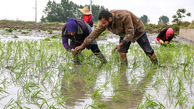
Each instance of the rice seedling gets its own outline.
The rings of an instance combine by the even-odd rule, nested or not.
[[[16,34],[12,37],[15,38],[19,38]]]
[[[49,34],[53,34],[53,30],[49,29],[50,30],[47,30]]]
[[[115,46],[115,44],[105,44],[99,45],[102,52],[108,60],[107,64],[102,64],[90,50],[85,49],[79,57],[82,61],[81,65],[77,66],[73,64],[73,57],[71,52],[65,51],[60,39],[49,38],[44,40],[27,40],[21,41],[19,40],[3,42],[5,41],[0,41],[0,76],[1,74],[0,83],[0,102],[5,101],[0,106],[2,108],[73,108],[80,105],[84,108],[121,108],[135,107],[140,109],[147,108],[185,108],[183,107],[192,108],[193,106],[193,93],[194,71],[193,67],[194,59],[194,47],[177,43],[173,43],[165,47],[161,46],[153,46],[154,49],[159,61],[159,65],[153,65],[149,59],[137,44],[132,44],[127,55],[128,59],[128,64],[123,68],[120,62],[120,57],[118,52],[112,52],[112,50]],[[16,88],[16,96],[13,96],[12,87]],[[86,101],[90,101],[90,103],[86,103]]]
[[[149,108],[153,109],[157,108],[158,109],[165,109],[165,106],[158,101],[154,99],[154,97],[149,94],[145,96],[146,98],[145,102],[141,103],[137,108],[138,109],[146,109],[144,108],[149,109]]]
[[[21,34],[29,34],[29,32],[22,31]]]

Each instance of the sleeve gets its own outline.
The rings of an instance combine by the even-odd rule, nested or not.
[[[94,19],[92,15],[89,22],[89,24],[92,28],[93,26]]]
[[[62,37],[62,43],[65,49],[67,50],[71,50],[71,48],[68,43],[68,39],[66,37]]]
[[[84,44],[87,45],[88,45],[99,36],[102,32],[106,30],[107,29],[100,24],[98,24],[98,25],[93,32],[91,32],[89,36],[84,40]]]
[[[130,14],[124,21],[123,24],[124,22],[125,33],[125,37],[122,39],[124,40],[123,43],[125,44],[129,42],[129,41],[133,39],[134,35],[134,28],[131,16]]]
[[[158,42],[159,40],[161,39],[157,37],[158,38],[156,38]]]
[[[70,50],[71,48],[68,43],[68,37],[67,39],[64,35],[65,29],[65,24],[62,29],[62,43],[64,47],[66,50]]]
[[[165,36],[167,29],[162,29],[162,32],[161,30],[157,37],[157,40],[160,41],[158,39],[162,39],[164,36],[165,38]]]

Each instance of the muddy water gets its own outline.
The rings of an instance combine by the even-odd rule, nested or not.
[[[0,83],[1,83],[6,79],[6,86],[0,85],[1,89],[0,88],[0,108],[3,108],[7,106],[7,104],[12,104],[11,108],[17,107],[17,103],[19,103],[22,107],[26,107],[35,109],[42,108],[47,108],[53,104],[59,108],[65,108],[56,103],[60,102],[65,105],[65,107],[74,109],[95,108],[118,109],[135,109],[142,104],[147,106],[154,103],[159,105],[161,103],[167,109],[181,108],[186,109],[191,109],[193,105],[194,97],[193,93],[194,91],[193,85],[194,79],[188,80],[189,76],[188,77],[180,76],[185,69],[183,65],[171,66],[153,66],[143,52],[137,52],[141,49],[136,42],[135,44],[131,45],[128,56],[128,61],[130,63],[126,66],[121,66],[117,64],[113,63],[108,63],[109,65],[100,65],[95,67],[91,65],[70,65],[70,67],[64,70],[59,70],[60,65],[59,62],[63,62],[64,58],[57,59],[57,62],[51,63],[49,64],[54,64],[54,67],[48,67],[44,69],[50,73],[52,73],[51,79],[45,82],[41,83],[37,76],[43,75],[43,72],[35,69],[32,65],[29,69],[27,74],[21,79],[17,80],[13,73],[10,69],[10,66],[2,65],[0,69]],[[37,90],[42,90],[41,95],[47,102],[48,106],[44,104],[41,108],[35,104],[28,102],[33,98],[28,98],[28,96],[22,97],[21,91],[26,89],[24,89],[23,85],[25,82],[33,80],[36,83],[40,84],[39,87],[35,87],[33,91]],[[27,35],[18,35],[19,38],[13,38],[13,34],[6,34],[1,31],[0,40],[2,42],[6,41],[25,40],[34,40],[38,41],[49,35],[46,33],[39,33],[43,36],[38,37],[31,33]],[[111,51],[115,46],[109,46],[109,44],[117,45],[119,37],[111,34],[109,37],[98,41],[99,45],[106,45],[105,48],[106,52],[104,53],[108,60],[111,61],[111,56],[113,55]],[[151,45],[155,47],[161,46],[155,41],[156,34],[148,35]],[[57,93],[61,93],[65,98],[63,99],[57,99]],[[176,105],[177,101],[181,102],[181,96],[183,101],[182,107],[181,105]],[[194,70],[192,66],[190,70],[186,69],[187,73],[189,70],[192,74]],[[193,62],[194,58],[192,56],[191,61]],[[38,101],[39,104],[44,101]],[[180,58],[178,61],[182,61]],[[2,92],[6,90],[6,93]],[[151,96],[149,99],[149,94]],[[21,102],[16,102],[17,100]],[[65,63],[61,64],[64,65]],[[29,94],[33,95],[32,93]],[[4,88],[6,89],[2,90]]]

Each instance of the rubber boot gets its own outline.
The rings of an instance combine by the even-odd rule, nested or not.
[[[156,56],[154,52],[150,57],[149,55],[149,57],[152,62],[152,63],[157,64],[158,64],[158,61]]]
[[[77,55],[73,55],[73,60],[75,65],[80,65],[81,64],[81,60],[79,59],[79,55],[81,54],[75,54]]]
[[[95,53],[95,54],[99,59],[101,62],[102,63],[107,63],[107,61],[104,55],[100,52],[99,53]]]

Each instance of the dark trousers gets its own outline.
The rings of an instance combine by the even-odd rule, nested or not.
[[[146,54],[146,55],[151,56],[154,52],[154,51],[151,46],[147,37],[147,35],[145,32],[137,41],[137,42]],[[128,42],[128,43],[122,46],[121,47],[119,50],[119,52],[126,53],[127,53],[131,43],[132,42]],[[122,42],[120,41],[124,39],[123,38],[122,38],[121,37],[119,42]]]
[[[90,49],[91,49],[91,50],[94,54],[99,53],[101,52],[97,44],[90,44],[88,45],[84,48]],[[81,43],[71,42],[70,45],[73,49],[76,47],[81,45]]]

